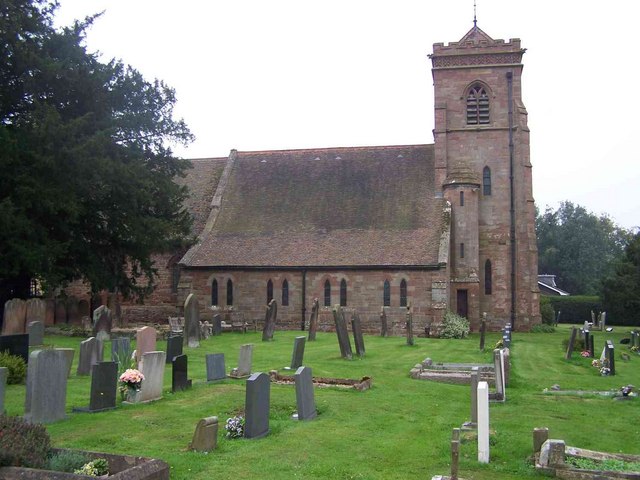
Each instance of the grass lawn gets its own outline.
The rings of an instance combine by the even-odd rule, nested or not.
[[[342,361],[335,333],[318,333],[317,341],[307,343],[304,364],[312,368],[314,376],[349,378],[373,377],[373,389],[364,392],[327,388],[314,390],[319,415],[314,421],[300,422],[290,419],[296,407],[294,386],[271,385],[270,435],[258,440],[225,440],[223,421],[244,408],[245,381],[228,379],[214,384],[206,384],[205,353],[224,353],[227,371],[237,365],[240,344],[254,343],[253,372],[264,372],[290,365],[294,336],[306,334],[293,331],[276,331],[273,342],[261,342],[261,333],[228,333],[203,341],[198,349],[184,348],[189,358],[189,377],[194,380],[192,390],[171,394],[171,367],[165,369],[164,398],[147,405],[119,406],[116,410],[93,414],[71,413],[72,406],[87,406],[91,378],[75,376],[81,338],[47,336],[46,344],[77,349],[67,394],[68,419],[47,426],[54,446],[154,457],[170,463],[173,479],[243,478],[278,479],[429,479],[433,474],[449,474],[451,429],[470,419],[469,387],[414,380],[407,375],[412,366],[429,356],[436,362],[491,362],[491,351],[479,352],[477,333],[463,340],[415,339],[415,346],[406,346],[404,338],[365,336],[366,358]],[[606,338],[615,341],[617,376],[601,377],[590,361],[576,352],[571,360],[565,362],[562,340],[569,337],[569,326],[561,325],[554,334],[514,334],[512,345],[512,369],[506,404],[490,404],[491,446],[491,463],[483,466],[477,463],[477,444],[470,440],[461,445],[460,475],[467,479],[502,479],[543,478],[527,463],[532,449],[532,428],[549,426],[551,438],[564,439],[568,444],[588,449],[640,454],[640,399],[623,402],[596,396],[581,397],[544,395],[542,390],[558,383],[562,389],[610,390],[630,383],[640,387],[640,357],[618,342],[630,328],[616,327],[614,333],[594,333],[597,358]],[[220,421],[218,449],[208,454],[186,451],[199,418],[216,415]],[[7,386],[5,405],[8,414],[23,415],[25,386]],[[486,345],[490,348],[499,338],[498,334],[488,334]],[[621,352],[631,353],[630,361],[622,361]],[[108,360],[110,349],[107,343],[104,355]],[[165,342],[159,342],[158,349],[165,349]]]

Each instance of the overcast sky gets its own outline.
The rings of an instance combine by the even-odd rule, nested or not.
[[[242,151],[320,147],[433,143],[433,89],[429,54],[434,43],[457,41],[473,26],[473,0],[430,1],[426,0],[181,0],[61,0],[57,24],[68,24],[74,19],[105,10],[86,37],[89,50],[101,52],[105,61],[115,57],[139,69],[148,79],[159,78],[177,90],[177,116],[184,118],[197,139],[189,148],[174,148],[185,158],[224,157],[234,148]],[[529,114],[535,199],[539,208],[557,208],[560,201],[570,200],[597,214],[608,213],[621,227],[640,227],[640,110],[637,41],[640,1],[612,0],[607,2],[498,0],[477,0],[478,26],[494,39],[521,38],[524,49],[523,99]]]

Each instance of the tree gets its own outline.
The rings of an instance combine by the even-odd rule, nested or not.
[[[603,286],[603,306],[608,313],[608,317],[618,324],[627,325],[640,325],[640,231],[634,235],[626,248],[623,258],[616,263],[614,274],[605,280]]]
[[[175,157],[168,145],[191,142],[192,136],[184,122],[173,118],[175,92],[161,81],[147,82],[138,71],[115,60],[103,64],[84,47],[84,34],[97,17],[90,17],[67,28],[56,30],[52,22],[57,3],[43,0],[4,0],[0,6],[0,211],[0,278],[37,277],[50,288],[75,279],[86,279],[95,291],[104,289],[142,297],[153,286],[154,270],[150,255],[188,244],[191,218],[182,205],[187,190],[172,181],[183,174],[190,162]]]
[[[602,280],[612,272],[614,263],[622,254],[631,234],[628,230],[618,226],[606,215],[597,216],[580,206],[565,200],[555,212],[548,207],[543,214],[536,217],[536,225],[539,265],[539,273],[555,274],[558,285],[572,294],[594,295],[600,293]]]

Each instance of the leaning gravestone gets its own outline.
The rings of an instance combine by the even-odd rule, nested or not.
[[[239,358],[238,367],[231,371],[230,376],[236,378],[240,378],[248,376],[251,374],[252,364],[252,358],[253,344],[245,344],[240,347],[240,351]]]
[[[118,375],[118,364],[113,361],[108,362],[101,362],[94,364],[92,368],[91,381],[90,400],[88,408],[74,408],[73,411],[86,412],[98,412],[116,408],[116,398]]]
[[[388,335],[388,324],[386,314],[384,307],[382,307],[381,314],[380,313],[381,327],[381,336],[383,337],[387,337]]]
[[[166,353],[163,351],[151,351],[143,354],[141,360],[141,365],[140,370],[144,377],[138,397],[138,402],[146,402],[156,400],[162,398],[162,392],[165,364]]]
[[[295,373],[295,387],[296,393],[297,415],[298,420],[311,420],[317,416],[316,406],[315,405],[313,380],[311,368],[300,366]]]
[[[127,337],[119,337],[111,339],[111,359],[116,362],[125,366],[130,365],[132,352],[130,339]]]
[[[344,316],[344,313],[340,306],[336,305],[333,310],[334,321],[336,328],[336,332],[338,340],[342,358],[348,359],[352,359],[352,351],[348,332]]]
[[[27,334],[29,337],[29,346],[38,346],[44,344],[44,331],[45,333],[44,323],[41,321],[32,321],[27,324]]]
[[[44,350],[37,350],[31,353],[27,373],[27,383],[25,403],[25,419],[31,423],[50,423],[65,418],[65,410],[67,383],[67,360],[65,354],[55,349],[46,349]]]
[[[136,361],[139,363],[144,353],[154,351],[156,351],[156,339],[157,333],[154,327],[145,326],[136,331]]]
[[[365,357],[365,347],[361,324],[359,316],[357,312],[354,312],[351,319],[354,342],[356,353],[359,357]]]
[[[4,367],[0,367],[0,415],[4,414],[4,404],[6,384],[8,371],[8,368]]]
[[[207,382],[221,380],[226,378],[225,359],[223,353],[218,353],[214,354],[207,354],[206,358]]]
[[[174,335],[167,337],[167,348],[166,363],[168,364],[172,362],[175,356],[176,357],[183,354],[183,335]]]
[[[268,375],[264,373],[255,373],[249,377],[246,383],[245,412],[245,420],[244,437],[249,439],[262,437],[268,434],[269,430],[270,390],[270,380]]]
[[[178,355],[172,359],[172,392],[185,390],[192,387],[192,380],[188,379],[188,359],[187,355]]]
[[[103,305],[101,305],[93,312],[93,335],[100,341],[109,341],[112,328],[112,313],[110,309]]]
[[[193,348],[199,347],[200,343],[200,319],[199,304],[196,294],[190,293],[185,301],[184,306],[185,325],[184,328],[184,342],[188,347]]]
[[[505,367],[504,350],[500,349],[496,349],[493,353],[494,353],[494,367],[495,373],[496,395],[496,400],[501,401],[506,401],[505,374]]]
[[[197,425],[194,434],[191,444],[189,446],[189,450],[192,450],[205,453],[215,449],[217,445],[218,423],[218,418],[215,416],[200,419]]]
[[[572,330],[568,344],[566,353],[565,355],[565,359],[567,360],[571,358],[576,338],[578,330],[576,327],[572,327]]]
[[[411,310],[410,308],[407,309],[406,318],[406,343],[409,347],[414,345],[413,329],[413,320]]]
[[[308,341],[316,341],[316,335],[318,323],[319,303],[317,298],[314,298],[309,323]]]
[[[268,304],[266,308],[265,320],[264,324],[262,337],[262,341],[268,341],[273,340],[277,315],[277,302],[273,298]]]
[[[15,298],[5,302],[2,329],[2,335],[12,335],[25,333],[26,307],[26,302],[21,299]]]
[[[0,336],[0,352],[4,351],[8,351],[10,355],[16,355],[22,357],[26,364],[29,359],[29,334],[15,334],[13,335],[4,335]]]
[[[77,375],[90,375],[92,368],[101,358],[99,354],[99,349],[102,348],[102,342],[100,342],[94,337],[90,337],[80,343],[80,351],[79,360],[77,368]]]
[[[303,336],[299,336],[294,338],[294,345],[293,349],[291,363],[289,368],[293,370],[298,368],[303,365],[303,361],[305,346],[306,338]]]

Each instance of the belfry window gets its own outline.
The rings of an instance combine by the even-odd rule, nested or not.
[[[329,280],[327,279],[324,284],[324,306],[331,306],[331,286]]]
[[[467,95],[467,125],[485,125],[490,123],[489,120],[489,97],[484,87],[480,84],[476,84],[472,86]]]
[[[489,167],[485,166],[483,170],[483,195],[487,196],[491,195],[491,171]]]

